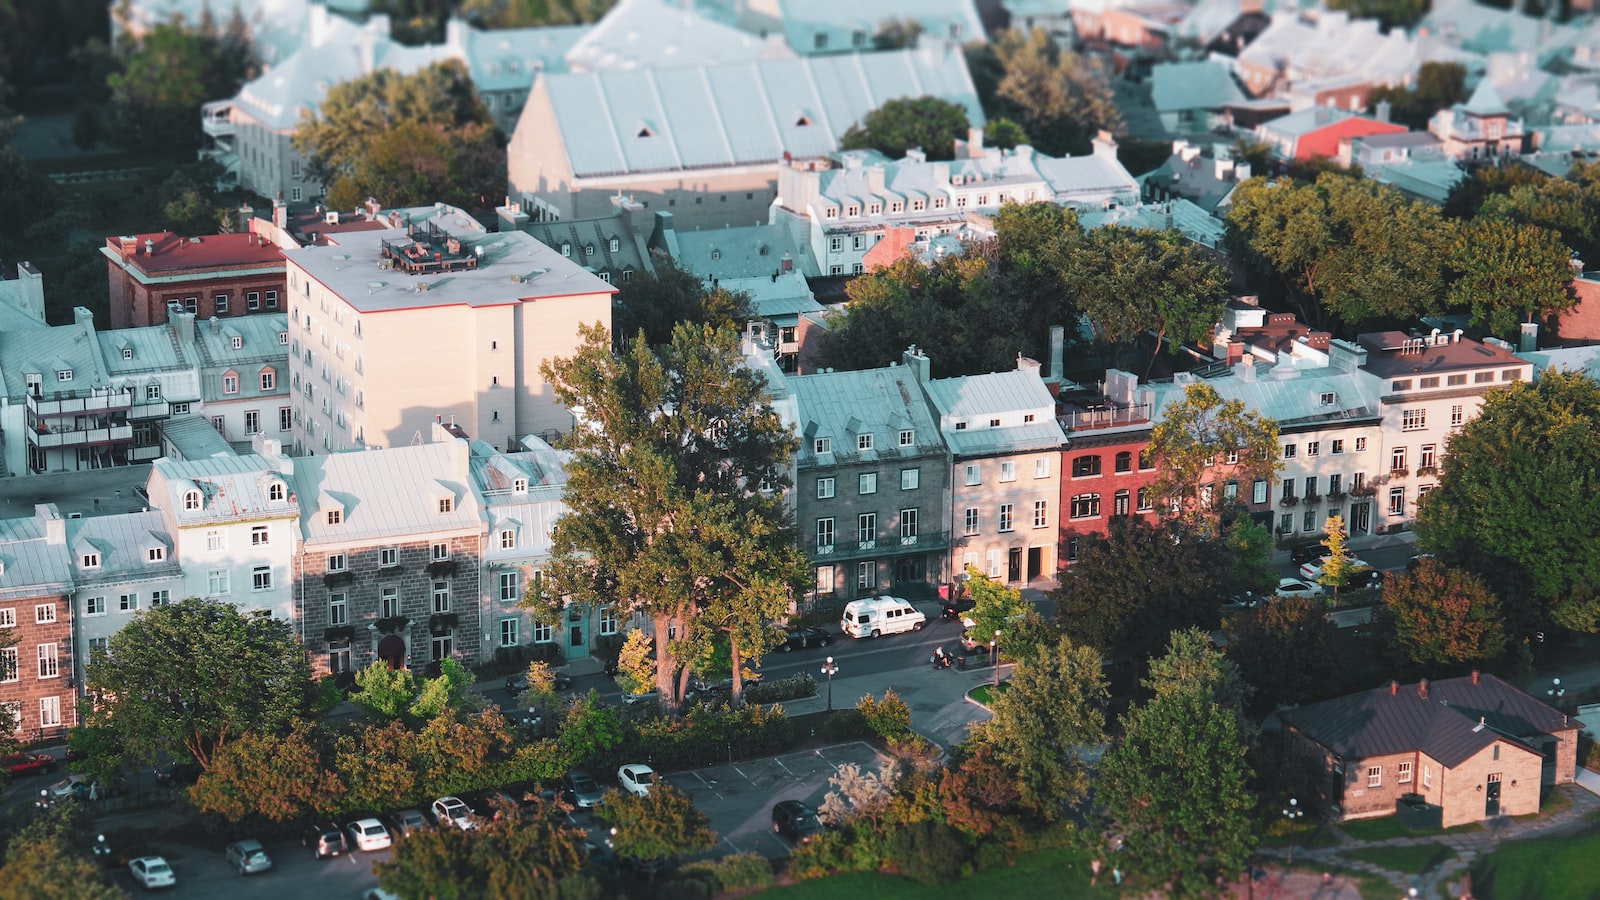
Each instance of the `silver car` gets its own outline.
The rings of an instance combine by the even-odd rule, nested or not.
[[[225,850],[225,859],[229,865],[237,868],[241,875],[253,874],[270,870],[274,865],[262,845],[258,840],[248,839],[229,844]]]

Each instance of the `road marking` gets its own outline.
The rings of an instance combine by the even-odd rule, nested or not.
[[[792,778],[796,777],[793,771],[782,763],[781,759],[774,757],[773,761],[781,768]]]
[[[737,767],[733,767],[733,770],[739,774],[743,778],[747,780],[751,780],[750,777]]]

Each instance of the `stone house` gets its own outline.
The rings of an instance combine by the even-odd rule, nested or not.
[[[1583,724],[1491,675],[1475,672],[1468,676],[1403,686],[1393,681],[1379,688],[1276,713],[1283,732],[1318,763],[1325,777],[1319,796],[1333,822],[1394,815],[1399,802],[1423,803],[1439,812],[1442,827],[1538,812],[1541,787],[1574,781],[1577,733]]]

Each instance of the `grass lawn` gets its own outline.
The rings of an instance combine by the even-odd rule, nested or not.
[[[986,708],[990,707],[994,697],[1008,690],[1009,682],[1002,682],[997,689],[989,684],[979,685],[968,692],[967,696]]]
[[[870,897],[874,900],[945,900],[949,897],[980,893],[986,896],[1108,898],[1120,896],[1120,891],[1110,883],[1109,870],[1103,871],[1098,887],[1089,887],[1089,856],[1085,850],[1069,847],[1041,851],[1021,857],[1014,867],[984,871],[954,884],[923,885],[898,876],[873,873],[851,873],[802,882],[764,892],[760,896],[796,900],[832,900],[836,898]]]
[[[1440,830],[1415,831],[1405,828],[1393,815],[1379,818],[1367,819],[1341,824],[1337,826],[1344,834],[1354,840],[1363,841],[1380,841],[1404,837],[1420,837],[1436,835],[1470,833],[1481,830],[1482,826],[1476,822]]]
[[[1600,830],[1591,830],[1580,834],[1504,843],[1491,855],[1479,859],[1471,869],[1474,895],[1495,900],[1528,898],[1591,897],[1600,892],[1600,867],[1595,861],[1600,854]]]
[[[1349,851],[1344,855],[1395,871],[1412,874],[1420,874],[1458,855],[1450,848],[1433,844],[1423,844],[1414,846],[1372,847]]]
[[[1338,844],[1337,836],[1330,827],[1317,823],[1303,822],[1291,829],[1280,834],[1266,834],[1260,842],[1260,846],[1271,847],[1294,847],[1298,850],[1313,850]]]

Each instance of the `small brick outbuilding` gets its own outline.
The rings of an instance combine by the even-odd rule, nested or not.
[[[1277,713],[1284,733],[1321,761],[1325,776],[1321,798],[1333,821],[1346,821],[1395,814],[1397,802],[1411,794],[1440,811],[1443,828],[1504,815],[1520,815],[1538,812],[1541,786],[1573,782],[1575,776],[1577,735],[1582,723],[1492,675],[1476,673],[1467,676],[1406,686],[1393,682],[1375,689]]]

